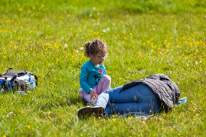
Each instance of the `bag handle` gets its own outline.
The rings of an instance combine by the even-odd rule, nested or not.
[[[9,67],[7,71],[8,73],[8,71],[14,69]]]
[[[31,73],[29,73],[35,77],[36,81],[35,82],[37,87],[38,83],[38,78],[35,74]]]
[[[38,78],[34,73],[34,76],[36,80],[36,87],[38,84]]]

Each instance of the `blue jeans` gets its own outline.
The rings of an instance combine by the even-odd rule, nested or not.
[[[125,90],[120,93],[119,92],[122,88],[122,86],[106,91],[102,92],[98,97],[95,104],[96,106],[100,106],[104,108],[105,108],[105,113],[108,115],[112,114],[110,113],[120,114],[133,112],[138,113],[142,113],[149,114],[158,112],[161,103],[159,97],[153,93],[153,92],[147,85],[143,84],[140,84]]]

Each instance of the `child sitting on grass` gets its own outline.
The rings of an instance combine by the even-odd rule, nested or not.
[[[81,69],[80,80],[80,94],[81,98],[85,99],[86,102],[90,104],[93,104],[95,100],[98,96],[100,94],[104,91],[110,89],[111,82],[111,78],[107,75],[106,74],[106,69],[104,65],[102,64],[104,61],[108,53],[107,50],[107,45],[102,42],[101,40],[97,39],[93,40],[95,41],[85,43],[85,55],[91,59],[85,63],[82,67]]]

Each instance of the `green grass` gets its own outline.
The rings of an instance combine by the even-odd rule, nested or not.
[[[34,73],[39,77],[39,86],[27,96],[23,96],[16,94],[10,94],[0,95],[0,136],[168,136],[204,136],[206,119],[205,115],[206,63],[206,12],[205,8],[206,4],[205,0],[168,0],[164,1],[156,0],[144,0],[116,1],[100,0],[99,2],[83,0],[68,1],[64,0],[48,1],[50,0],[32,0],[28,1],[24,0],[0,0],[0,73],[4,72],[10,67],[19,70],[25,69]],[[162,114],[152,117],[148,120],[116,117],[102,118],[98,119],[93,117],[87,120],[79,120],[77,117],[77,110],[84,105],[79,94],[79,78],[81,67],[88,59],[84,55],[84,51],[80,49],[86,41],[91,41],[96,38],[99,38],[108,44],[109,56],[105,62],[108,74],[112,79],[112,87],[116,87],[124,84],[130,81],[148,76],[157,73],[163,73],[167,75],[179,86],[181,93],[181,97],[188,97],[188,102],[178,107],[175,106],[172,112]]]

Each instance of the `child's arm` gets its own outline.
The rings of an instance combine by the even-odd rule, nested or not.
[[[102,63],[103,66],[103,70],[105,76],[106,74],[106,69],[104,65]]]
[[[81,86],[88,95],[89,93],[92,89],[87,83],[86,80],[88,76],[88,72],[89,73],[86,67],[84,65],[81,70],[80,79],[80,84]]]

